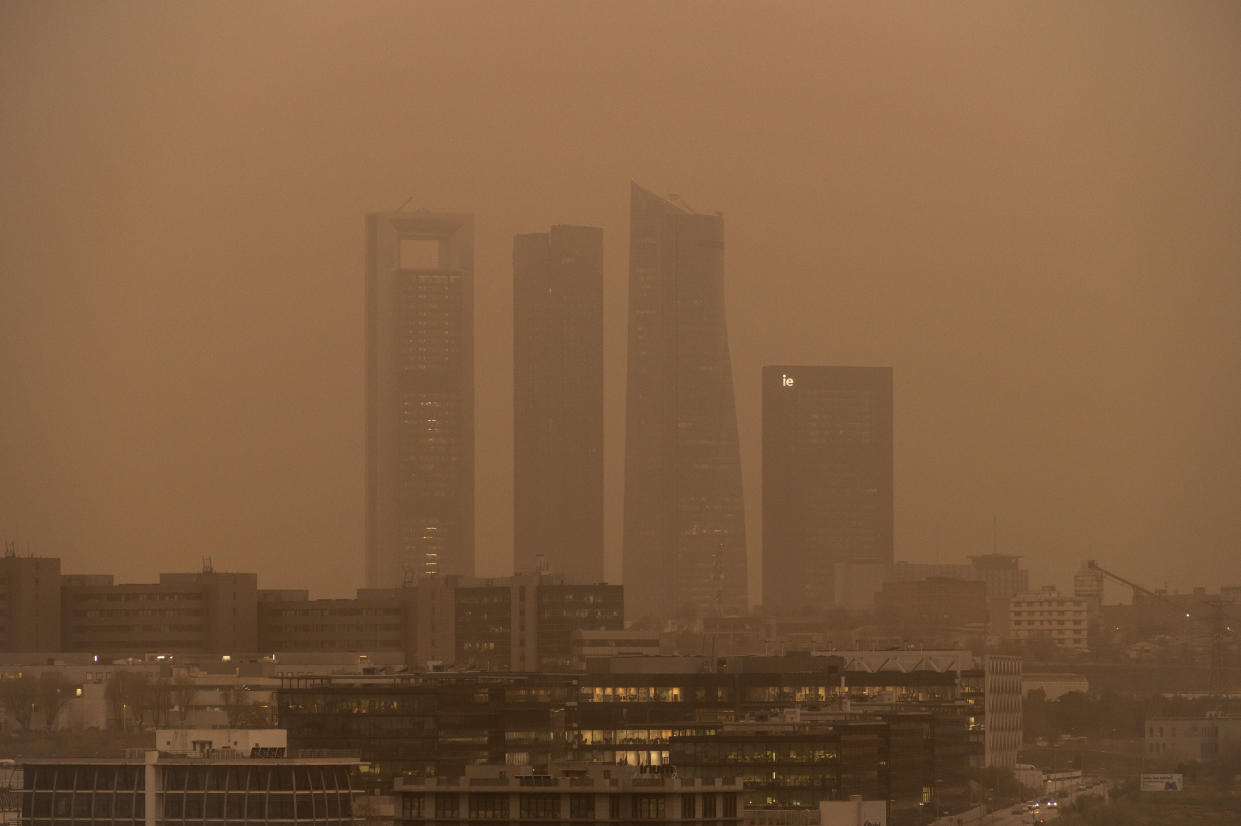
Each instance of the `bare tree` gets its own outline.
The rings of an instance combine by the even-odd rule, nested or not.
[[[229,728],[240,728],[242,719],[246,716],[250,704],[248,696],[248,689],[240,685],[227,686],[222,692],[224,705],[228,720]]]
[[[15,679],[0,680],[0,686],[6,710],[11,713],[21,729],[26,732],[30,730],[32,717],[37,695],[37,684],[34,678],[29,675],[24,675]]]
[[[178,712],[180,726],[185,727],[190,707],[195,699],[199,688],[188,674],[182,672],[174,675],[171,691],[172,701]]]
[[[225,701],[225,708],[230,728],[262,728],[271,725],[270,715],[268,710],[255,704],[249,697],[249,689],[241,684],[225,688],[222,693]]]
[[[37,686],[37,694],[38,704],[44,715],[46,728],[54,731],[56,719],[62,707],[72,699],[74,686],[62,672],[47,671],[39,675]]]
[[[144,672],[122,671],[114,672],[105,689],[105,696],[113,716],[122,732],[128,732],[130,719],[134,718],[141,728],[144,723],[150,697],[146,686],[150,683],[150,675]]]
[[[144,699],[143,706],[151,712],[154,725],[168,725],[172,701],[172,684],[168,677],[162,675],[144,685]]]

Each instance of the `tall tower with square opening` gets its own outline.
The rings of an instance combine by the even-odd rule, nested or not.
[[[473,304],[473,215],[418,211],[368,214],[366,218],[366,579],[369,587],[397,587],[408,577],[435,574],[474,574],[474,409]]]

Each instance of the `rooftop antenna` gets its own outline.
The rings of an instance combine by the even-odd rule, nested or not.
[[[212,557],[209,555],[202,555],[202,573],[207,574],[213,573],[213,568]]]
[[[6,540],[5,544],[4,557],[7,558],[16,558],[16,542],[12,540]]]
[[[414,195],[411,195],[394,211],[398,213],[403,210],[405,206],[407,206],[409,202],[413,200]]]

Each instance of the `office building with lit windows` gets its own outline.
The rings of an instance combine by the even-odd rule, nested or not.
[[[762,370],[763,604],[786,610],[833,605],[835,598],[834,573],[837,563],[893,563],[893,387],[891,367],[767,366]]]
[[[474,573],[474,463],[473,216],[417,211],[369,214],[366,218],[366,563],[368,587],[397,587],[413,576]]]
[[[664,199],[635,184],[631,188],[629,319],[623,546],[623,575],[630,619],[688,613],[702,615],[744,613],[747,608],[747,572],[744,509],[732,371],[725,317],[723,217],[717,213],[697,213],[675,198]]]

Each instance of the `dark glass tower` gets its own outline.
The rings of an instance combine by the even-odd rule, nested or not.
[[[418,211],[367,215],[366,222],[366,335],[367,429],[366,546],[367,582],[370,587],[397,587],[408,577],[426,574],[473,574],[474,568],[473,261],[473,216]]]
[[[645,616],[664,617],[693,610],[700,614],[739,612],[747,608],[746,547],[740,462],[732,375],[725,320],[723,218],[717,214],[697,214],[677,203],[659,197],[635,184],[631,187],[630,268],[623,565],[627,617],[637,620]]]
[[[862,562],[891,564],[893,557],[893,383],[891,367],[766,366],[762,371],[763,599],[766,611],[787,612],[807,606],[828,607],[835,602],[833,571],[836,563]]]
[[[553,226],[549,233],[514,237],[514,537],[515,571],[524,572],[547,569],[576,581],[591,583],[603,580],[603,443],[602,230],[593,227]]]

